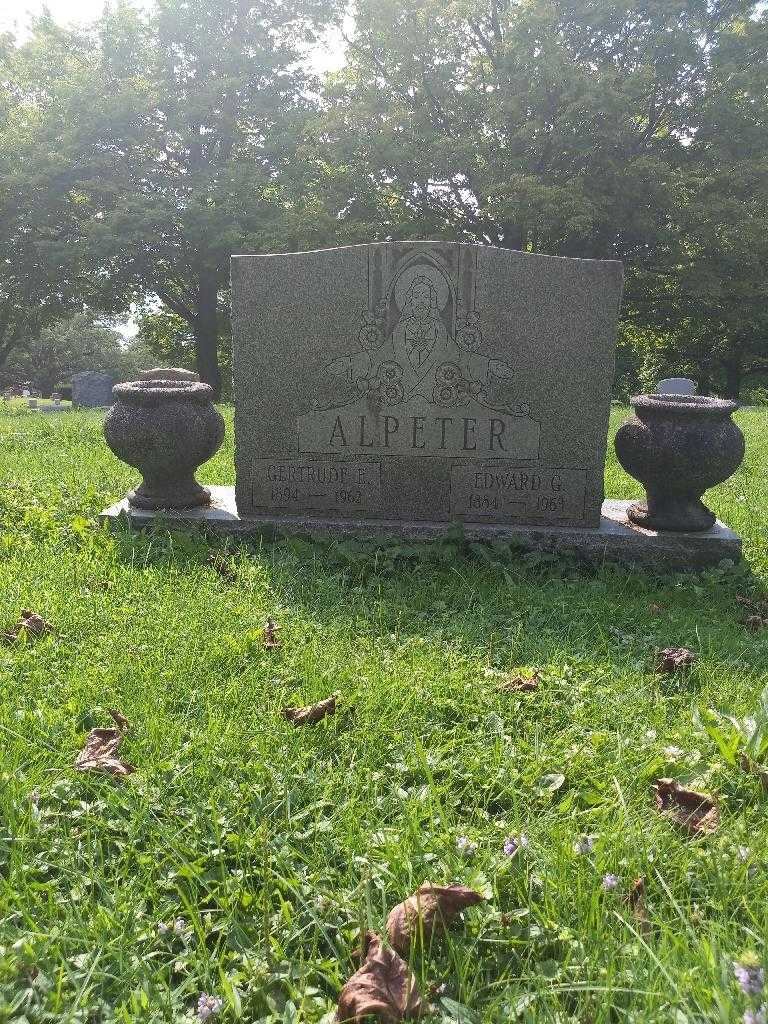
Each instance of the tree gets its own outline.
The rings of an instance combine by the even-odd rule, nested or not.
[[[685,148],[680,206],[675,209],[673,228],[679,240],[676,261],[644,282],[644,293],[638,304],[639,315],[659,332],[658,353],[692,369],[705,393],[714,388],[738,399],[744,376],[768,371],[768,115],[768,19],[764,10],[760,17],[735,19],[720,37],[718,48],[711,56],[707,88],[693,118],[690,145]]]
[[[718,345],[734,354],[761,336],[753,313],[759,306],[760,284],[752,269],[729,294],[726,283],[760,231],[768,195],[758,153],[766,152],[765,96],[768,83],[762,41],[764,18],[754,0],[525,0],[422,0],[360,0],[348,66],[335,81],[323,142],[336,152],[339,215],[351,232],[356,222],[366,224],[373,237],[445,237],[567,256],[623,259],[628,272],[624,309],[637,337],[686,338],[690,350],[714,347],[714,336],[701,330],[716,305]],[[729,149],[731,129],[737,122],[750,144],[749,166]],[[745,315],[744,291],[755,298]],[[705,281],[719,281],[717,294]]]
[[[118,332],[95,322],[89,313],[82,313],[47,324],[35,335],[13,349],[0,375],[5,386],[30,381],[46,395],[58,386],[69,382],[73,374],[83,370],[99,370],[109,373],[118,381],[133,376],[133,361],[122,343],[122,337]]]
[[[126,5],[106,12],[80,53],[80,66],[49,83],[51,97],[36,133],[37,150],[60,153],[73,173],[65,187],[70,204],[79,210],[77,238],[89,257],[88,283],[108,306],[156,296],[167,310],[186,321],[194,338],[197,369],[204,380],[220,391],[217,343],[222,324],[221,296],[228,283],[229,259],[232,252],[299,248],[317,236],[321,226],[306,212],[312,191],[302,186],[305,167],[296,160],[305,122],[316,106],[311,78],[301,69],[300,55],[333,12],[335,0],[158,0],[156,10],[144,18]],[[25,78],[28,97],[34,93],[37,55],[60,46],[60,31],[44,22],[25,49],[32,72]]]
[[[68,312],[83,308],[83,287],[80,277],[82,251],[73,227],[78,211],[63,194],[62,188],[50,187],[56,176],[66,176],[66,172],[53,156],[46,162],[36,144],[36,133],[45,103],[45,73],[40,71],[34,95],[24,94],[20,84],[22,61],[10,35],[0,36],[0,369],[16,348],[30,339],[38,338],[44,327]],[[58,52],[49,52],[49,59],[60,69],[68,66],[73,71],[70,48],[62,45]],[[30,51],[23,70],[29,72],[33,58]],[[45,173],[40,173],[39,162],[46,164]]]

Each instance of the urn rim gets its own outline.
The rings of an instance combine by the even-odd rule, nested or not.
[[[183,380],[148,379],[126,382],[114,386],[113,393],[115,397],[136,405],[154,405],[161,401],[175,401],[210,402],[213,396],[213,389],[205,383]]]
[[[155,368],[145,369],[139,372],[139,380],[200,382],[200,376],[196,372],[180,367],[153,367]]]
[[[698,395],[683,395],[659,393],[651,393],[631,397],[630,404],[636,411],[678,414],[683,417],[703,417],[720,418],[729,416],[739,408],[739,403],[734,400]]]

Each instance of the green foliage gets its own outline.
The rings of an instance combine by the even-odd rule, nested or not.
[[[29,381],[47,395],[59,385],[69,382],[74,373],[84,370],[94,369],[110,373],[117,381],[131,378],[136,368],[130,355],[124,347],[121,334],[107,327],[96,323],[88,313],[80,313],[71,317],[59,319],[42,328],[38,336],[28,337],[17,344],[0,370],[0,383],[4,386]]]
[[[317,228],[303,214],[303,169],[295,159],[303,125],[314,108],[311,79],[302,71],[299,58],[333,11],[333,0],[288,0],[282,4],[245,5],[238,0],[163,0],[145,17],[124,4],[106,12],[91,32],[77,37],[41,19],[32,37],[14,56],[29,149],[37,158],[35,177],[52,201],[62,203],[70,220],[63,228],[85,259],[85,279],[106,308],[154,296],[186,323],[195,340],[197,366],[204,378],[218,388],[217,346],[231,252],[302,247]],[[64,61],[55,59],[63,48],[70,52]]]
[[[21,47],[4,38],[0,59],[0,355],[56,317],[83,306],[110,314],[138,305],[155,318],[158,298],[169,320],[146,324],[158,352],[179,352],[191,335],[197,369],[216,388],[228,357],[228,265],[232,252],[286,251],[379,239],[449,238],[566,256],[622,259],[626,268],[625,329],[616,388],[626,395],[662,373],[689,372],[707,389],[736,393],[768,372],[768,72],[768,10],[756,0],[569,0],[555,5],[548,0],[358,0],[348,40],[346,65],[322,84],[307,72],[307,56],[327,26],[341,17],[340,0],[290,0],[246,5],[237,0],[162,0],[147,15],[121,3],[86,30],[61,29],[46,15]]]
[[[347,66],[332,84],[328,121],[339,157],[336,183],[344,193],[343,220],[350,237],[449,237],[565,256],[623,259],[627,270],[626,336],[638,341],[653,334],[653,353],[645,341],[633,356],[631,340],[617,382],[622,394],[635,390],[655,373],[691,371],[707,388],[738,392],[743,374],[760,372],[768,359],[768,285],[764,268],[768,260],[768,100],[768,16],[763,5],[743,0],[703,4],[696,0],[667,3],[611,2],[523,3],[476,0],[458,3],[361,0]]]
[[[167,309],[143,313],[139,319],[139,328],[135,340],[136,351],[140,350],[159,365],[192,368],[194,361],[194,338],[187,320]]]

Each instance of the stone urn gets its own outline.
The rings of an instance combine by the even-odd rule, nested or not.
[[[146,509],[183,509],[210,504],[210,492],[196,481],[194,473],[198,467],[212,457],[221,446],[224,436],[224,420],[212,403],[212,389],[200,381],[176,379],[165,380],[153,378],[115,385],[113,394],[115,402],[104,420],[104,433],[108,445],[118,458],[142,472],[143,482],[128,494],[129,503],[134,507]]]
[[[644,486],[647,500],[630,506],[627,514],[630,521],[647,529],[686,532],[708,531],[717,519],[701,500],[703,493],[709,488],[726,480],[740,466],[744,453],[744,439],[741,431],[730,417],[739,404],[733,401],[696,395],[646,394],[630,399],[636,415],[624,423],[616,435],[615,446],[619,462],[627,472]]]

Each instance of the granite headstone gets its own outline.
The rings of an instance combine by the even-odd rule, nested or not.
[[[623,275],[620,262],[559,258],[466,244],[439,242],[392,242],[300,253],[233,257],[232,266],[237,505],[240,516],[387,520],[394,527],[411,522],[532,523],[595,527],[599,525],[617,322]]]
[[[110,406],[113,400],[112,395],[114,380],[109,374],[99,371],[83,371],[73,375],[71,380],[72,388],[72,404],[79,407],[94,408]]]

